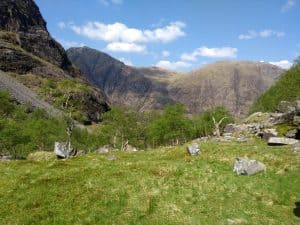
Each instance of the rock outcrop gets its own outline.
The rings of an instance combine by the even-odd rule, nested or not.
[[[87,91],[71,96],[71,98],[79,98],[83,105],[83,112],[89,123],[93,121],[100,121],[100,114],[109,109],[108,100],[104,92],[88,83],[85,77],[79,70],[74,67],[68,58],[66,53],[62,46],[52,38],[47,29],[46,23],[41,14],[38,7],[33,0],[2,0],[0,3],[0,70],[16,74],[33,75],[47,79],[53,79],[56,81],[67,79],[75,79],[79,82],[85,83],[89,87]],[[37,87],[43,84],[36,82]],[[82,112],[82,108],[77,110]],[[33,86],[35,83],[31,83]]]

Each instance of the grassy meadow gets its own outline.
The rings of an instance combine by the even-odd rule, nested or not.
[[[288,147],[268,147],[265,143],[258,141],[245,143],[216,143],[212,142],[200,143],[202,152],[199,156],[191,157],[185,152],[185,146],[171,148],[161,148],[149,151],[141,151],[133,153],[119,152],[113,152],[115,160],[108,160],[109,155],[101,155],[93,153],[63,161],[59,161],[51,158],[46,161],[23,160],[17,161],[0,161],[0,224],[36,224],[40,225],[47,224],[140,224],[158,225],[163,224],[256,224],[265,225],[278,224],[287,225],[300,224],[300,218],[294,215],[295,203],[300,201],[300,154],[293,153]],[[259,160],[267,165],[267,171],[251,176],[239,176],[233,173],[233,163],[236,156]]]

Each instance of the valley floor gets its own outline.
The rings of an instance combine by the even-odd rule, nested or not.
[[[206,225],[235,224],[280,224],[287,225],[300,224],[300,218],[296,216],[299,212],[295,205],[300,203],[300,154],[293,153],[288,147],[270,147],[259,141],[245,143],[200,143],[202,150],[202,154],[195,157],[188,156],[184,146],[173,148],[163,148],[151,151],[141,151],[133,153],[114,152],[115,160],[108,160],[109,155],[97,155],[93,153],[64,161],[6,161],[0,162],[0,224],[14,224],[119,224],[147,224],[151,225],[168,224],[202,224]],[[267,165],[267,172],[249,176],[238,176],[232,172],[234,159],[239,156],[258,160]]]

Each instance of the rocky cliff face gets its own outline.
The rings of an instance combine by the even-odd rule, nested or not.
[[[14,38],[14,43],[23,49],[32,54],[63,69],[67,70],[71,70],[72,68],[71,62],[69,61],[65,52],[61,45],[52,38],[48,32],[46,27],[46,23],[42,17],[36,4],[31,0],[2,0],[0,3],[0,28],[2,33],[7,32],[12,36],[12,41]]]
[[[39,9],[33,0],[0,0],[0,70],[17,74],[23,74],[22,79],[26,80],[26,75],[36,76],[35,80],[44,79],[52,79],[59,81],[66,79],[76,78],[76,82],[83,83],[88,86],[87,91],[81,94],[77,92],[76,95],[80,94],[80,98],[84,106],[85,117],[92,121],[98,121],[101,113],[108,110],[107,98],[103,91],[88,84],[85,78],[77,68],[76,70],[68,58],[66,53],[62,46],[52,38],[47,30],[45,21],[40,13]],[[35,85],[38,86],[42,85],[42,82],[27,82],[31,88]]]
[[[70,60],[86,74],[89,81],[102,88],[108,96],[112,99],[112,103],[120,105],[128,105],[143,110],[156,108],[160,109],[166,104],[176,102],[180,102],[186,106],[191,113],[197,113],[214,107],[223,105],[232,113],[237,117],[241,117],[247,114],[250,106],[254,100],[273,84],[275,79],[284,71],[278,67],[265,63],[242,61],[230,62],[218,62],[185,74],[181,73],[175,73],[158,68],[137,68],[128,66],[104,53],[85,47],[83,48],[72,48],[67,51]]]
[[[170,86],[170,90],[171,97],[186,105],[191,112],[199,112],[216,106],[223,105],[234,115],[238,117],[245,116],[248,112],[251,105],[257,98],[274,83],[276,78],[283,72],[283,70],[273,65],[265,63],[244,61],[226,61],[215,63],[181,76],[176,79]]]
[[[153,79],[156,75],[161,75],[166,72],[158,68],[148,68],[140,69],[128,66],[104,53],[98,51],[87,47],[81,48],[72,48],[67,51],[68,56],[72,62],[86,74],[89,81],[104,90],[104,91],[110,99],[113,104],[124,105],[130,106],[139,110],[160,109],[164,104],[175,102],[169,97],[166,83],[164,82]]]

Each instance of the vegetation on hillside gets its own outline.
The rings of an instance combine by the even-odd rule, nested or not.
[[[212,135],[214,128],[213,117],[218,121],[225,116],[226,118],[221,125],[221,128],[233,120],[230,114],[222,107],[218,107],[214,110],[198,115],[192,117],[187,115],[185,107],[179,104],[166,106],[162,113],[156,111],[148,112],[137,112],[129,109],[116,107],[103,115],[103,121],[94,128],[94,134],[89,134],[86,130],[75,129],[72,136],[72,143],[75,148],[86,151],[92,151],[108,143],[116,149],[123,149],[126,144],[132,145],[140,149],[152,148],[157,146],[174,145],[181,144],[193,139],[203,136]],[[46,115],[45,111],[37,110],[31,112],[31,107],[27,106],[16,105],[6,92],[0,92],[0,154],[9,154],[16,158],[21,157],[26,157],[30,152],[39,151],[53,151],[53,146],[55,141],[66,141],[66,134],[67,118],[52,118]],[[55,84],[51,82],[47,84],[48,89],[44,88],[46,93],[52,93],[51,96],[56,96],[57,99],[55,104],[68,104],[67,93],[69,92],[65,84],[70,85],[74,90],[84,88],[71,81],[66,81],[61,83]],[[73,108],[71,107],[72,114],[74,114]],[[51,88],[53,84],[55,88]]]
[[[235,143],[201,143],[202,154],[196,157],[188,156],[184,146],[179,146],[172,148],[162,148],[151,151],[143,151],[135,153],[113,152],[116,159],[110,162],[107,155],[91,154],[64,161],[58,161],[53,159],[49,161],[17,161],[0,163],[0,206],[0,212],[1,224],[30,225],[51,224],[79,224],[160,225],[183,224],[190,225],[197,224],[218,225],[223,224],[296,225],[300,223],[300,219],[294,215],[295,204],[300,201],[300,155],[296,155],[286,147],[270,147],[261,142]],[[240,176],[233,173],[233,161],[238,156],[244,156],[261,161],[267,166],[267,171],[253,176]]]
[[[0,92],[0,154],[13,156],[15,158],[22,158],[27,156],[30,152],[39,151],[53,151],[54,141],[65,141],[67,137],[66,131],[67,122],[67,118],[51,118],[42,110],[35,110],[32,112],[31,106],[23,106],[15,104],[6,92]],[[87,151],[97,147],[97,146],[102,144],[95,135],[89,134],[86,131],[75,128],[72,139],[72,143],[76,148],[83,149]]]
[[[278,104],[282,101],[292,101],[300,99],[300,65],[297,61],[297,59],[294,66],[284,73],[274,85],[256,100],[250,111],[251,113],[260,111],[263,112],[274,112]]]

